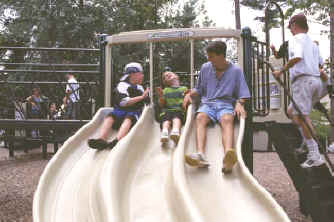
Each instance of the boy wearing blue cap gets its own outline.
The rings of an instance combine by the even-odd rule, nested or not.
[[[144,90],[142,84],[144,76],[142,66],[138,63],[133,62],[126,65],[124,74],[121,78],[115,90],[114,109],[111,113],[107,115],[102,125],[99,137],[96,139],[89,139],[88,142],[89,147],[95,149],[102,150],[107,148],[112,149],[117,143],[120,140],[125,136],[126,136],[130,129],[136,122],[141,114],[145,99],[149,98],[148,97],[149,89]],[[107,141],[109,133],[111,128],[119,129],[116,138],[110,142]]]

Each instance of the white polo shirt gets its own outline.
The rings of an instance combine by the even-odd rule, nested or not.
[[[289,42],[289,59],[297,58],[301,58],[301,61],[294,65],[290,70],[290,76],[291,80],[300,75],[307,75],[320,76],[319,68],[320,60],[319,62],[320,55],[318,46],[312,41],[308,35],[304,33],[300,33],[295,35]]]
[[[74,103],[74,102],[78,102],[80,100],[79,89],[79,85],[76,79],[75,78],[71,78],[69,79],[68,80],[68,84],[66,86],[66,91],[70,90],[72,92],[69,96],[70,100]]]

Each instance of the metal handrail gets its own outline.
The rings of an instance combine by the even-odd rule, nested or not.
[[[19,50],[36,51],[84,51],[93,52],[97,52],[101,51],[99,49],[95,49],[79,48],[52,48],[38,47],[34,48],[28,47],[0,47],[0,50],[6,50],[4,49],[11,50]]]

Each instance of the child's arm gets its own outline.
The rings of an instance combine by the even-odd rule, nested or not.
[[[166,104],[166,102],[164,98],[163,97],[163,92],[161,88],[162,87],[156,87],[156,91],[158,96],[159,96],[159,103],[160,107],[164,107]]]
[[[187,108],[190,103],[190,102],[186,97],[189,93],[190,95],[191,90],[189,89],[187,89],[184,93],[184,97],[182,105],[182,108],[185,110],[187,110]]]
[[[130,106],[142,101],[143,100],[147,97],[150,90],[148,87],[141,96],[134,97],[129,99],[126,103],[127,104],[124,104],[125,107]]]

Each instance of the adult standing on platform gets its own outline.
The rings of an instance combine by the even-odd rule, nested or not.
[[[276,71],[273,73],[276,78],[285,72],[290,68],[290,73],[292,92],[292,96],[302,113],[307,123],[311,128],[314,131],[309,115],[312,109],[312,104],[320,100],[322,89],[323,89],[320,77],[319,64],[320,64],[319,57],[319,50],[317,46],[310,38],[307,34],[309,28],[308,27],[307,20],[304,14],[297,14],[290,19],[288,27],[294,37],[289,42],[289,61],[280,71]],[[306,161],[300,165],[304,168],[323,165],[324,161],[320,154],[318,145],[312,137],[311,133],[294,106],[291,107],[293,108],[292,115],[293,121],[302,128],[303,135],[306,139],[305,141],[308,149],[308,153]]]
[[[225,42],[219,41],[214,41],[209,44],[206,50],[208,55],[208,62],[202,65],[196,88],[185,96],[185,103],[192,102],[192,97],[199,96],[201,100],[200,106],[197,112],[196,121],[196,132],[197,152],[186,156],[186,161],[190,166],[205,167],[209,165],[205,157],[206,134],[206,130],[209,123],[214,123],[219,122],[222,130],[222,142],[225,152],[222,171],[224,173],[231,173],[233,167],[237,160],[236,154],[234,148],[234,115],[245,117],[246,113],[244,107],[245,100],[251,96],[243,74],[242,70],[238,67],[226,60],[226,46]]]
[[[66,99],[68,100],[67,105],[65,117],[67,119],[76,119],[79,117],[80,113],[80,102],[79,104],[80,96],[79,91],[80,87],[78,82],[75,77],[72,73],[68,73],[66,76],[67,82],[68,82],[66,86]]]

